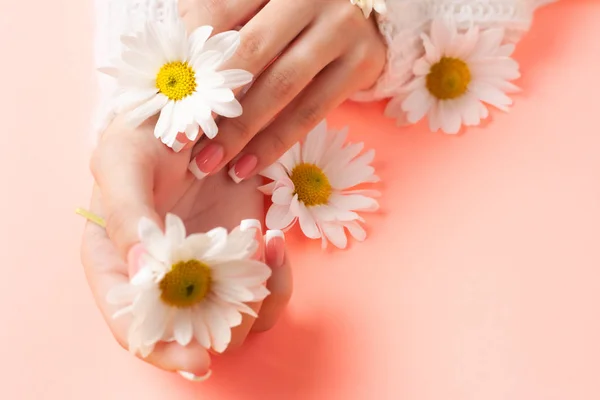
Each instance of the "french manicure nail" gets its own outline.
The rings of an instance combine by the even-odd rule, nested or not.
[[[189,171],[198,179],[202,179],[211,173],[217,167],[224,157],[224,151],[222,146],[215,143],[211,143],[201,150],[195,158],[190,163],[188,167]]]
[[[245,179],[249,177],[256,167],[258,163],[257,157],[253,155],[243,155],[230,169],[228,173],[230,177],[235,183],[239,183]]]
[[[212,374],[212,370],[208,370],[208,371],[205,375],[201,376],[197,376],[194,374],[190,372],[184,371],[178,371],[178,374],[184,378],[190,381],[195,382],[202,382],[207,380]]]
[[[185,146],[185,144],[179,141],[176,141],[172,144],[174,145],[171,147],[174,152],[177,153],[181,151]]]
[[[271,267],[279,267],[283,266],[285,255],[285,237],[284,233],[280,230],[268,230],[265,236],[267,260]]]
[[[259,220],[253,219],[245,219],[240,222],[240,228],[243,232],[244,231],[251,229],[255,229],[259,232],[262,232],[262,225]]]

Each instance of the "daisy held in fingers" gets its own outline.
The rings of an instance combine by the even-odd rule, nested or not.
[[[123,307],[113,316],[131,315],[131,323],[128,336],[129,350],[146,358],[158,342],[176,342],[185,347],[194,339],[204,348],[223,353],[231,341],[231,328],[242,324],[242,313],[257,317],[256,313],[244,303],[263,301],[269,293],[264,284],[271,274],[270,268],[264,263],[251,259],[258,247],[253,229],[244,230],[238,227],[229,233],[223,228],[216,228],[204,234],[193,234],[187,237],[183,221],[175,215],[167,214],[165,232],[148,219],[141,219],[139,226],[140,240],[146,252],[140,259],[140,269],[128,283],[114,288],[106,296],[109,303]]]
[[[379,180],[370,164],[374,158],[375,152],[371,150],[359,155],[363,149],[363,144],[346,144],[347,130],[339,132],[328,130],[325,120],[309,133],[303,144],[297,143],[274,164],[260,174],[274,181],[260,188],[263,193],[272,196],[273,203],[266,216],[266,225],[271,229],[288,229],[298,221],[302,232],[308,237],[314,239],[321,238],[324,248],[329,241],[338,248],[345,248],[347,244],[346,230],[356,239],[362,242],[366,237],[366,233],[359,222],[364,222],[356,211],[376,211],[380,204],[372,197],[380,195],[374,190],[352,190],[354,186]]]
[[[149,118],[161,113],[153,133],[169,147],[174,147],[178,133],[183,132],[191,142],[196,140],[200,129],[211,139],[219,132],[212,113],[231,118],[242,115],[242,107],[236,99],[232,90],[249,83],[253,76],[245,70],[219,70],[223,63],[233,55],[240,43],[239,32],[227,31],[210,37],[213,27],[202,26],[193,31],[188,38],[182,21],[165,22],[147,22],[144,31],[132,36],[123,36],[121,40],[124,48],[115,68],[104,68],[100,70],[118,79],[119,88],[115,100],[116,112],[125,114],[132,127],[136,127]]]
[[[490,114],[486,103],[506,112],[513,101],[506,95],[519,90],[511,81],[520,77],[518,63],[510,57],[516,47],[512,44],[504,44],[504,29],[488,29],[480,31],[477,26],[473,26],[464,33],[459,32],[452,19],[437,19],[432,22],[430,35],[422,34],[425,55],[415,62],[413,70],[415,77],[407,86],[405,95],[391,101],[386,111],[388,115],[398,115],[397,108],[401,107],[409,123],[414,123],[427,116],[431,131],[440,130],[452,134],[458,133],[462,125],[471,126],[477,125]]]

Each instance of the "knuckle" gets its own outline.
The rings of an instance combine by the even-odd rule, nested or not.
[[[299,123],[302,128],[310,130],[319,123],[323,115],[322,110],[321,104],[315,102],[311,102],[301,107],[298,111],[298,117]]]
[[[280,134],[273,134],[270,139],[270,152],[268,153],[270,156],[276,160],[288,150],[292,145],[285,139],[284,135]]]
[[[227,0],[196,0],[196,2],[201,4],[204,9],[210,15],[223,13],[227,7]]]
[[[251,128],[247,122],[243,118],[237,117],[239,118],[228,119],[227,122],[228,127],[227,130],[231,132],[235,137],[235,141],[242,141],[245,143],[253,136]]]
[[[261,33],[255,32],[249,32],[241,37],[241,41],[236,53],[239,58],[244,61],[248,61],[258,58],[265,46],[265,40]]]
[[[273,71],[267,75],[266,83],[272,94],[278,99],[288,98],[295,91],[298,73],[296,69],[292,67],[288,67]]]

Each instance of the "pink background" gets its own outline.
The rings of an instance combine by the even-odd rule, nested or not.
[[[87,204],[91,181],[87,166],[89,144],[86,135],[92,102],[91,2],[66,0],[6,2],[0,15],[2,144],[0,148],[1,277],[0,282],[0,397],[4,399],[112,399],[192,399],[499,400],[591,400],[600,398],[600,139],[598,95],[600,91],[600,1],[566,0],[542,10],[517,53],[524,75],[519,83],[523,88],[510,115],[494,112],[492,122],[457,137],[427,133],[424,124],[402,131],[380,116],[381,106],[347,105],[330,117],[334,126],[350,124],[353,137],[378,150],[377,167],[383,179],[383,213],[367,217],[371,238],[347,251],[321,253],[318,244],[289,238],[295,262],[296,292],[286,317],[273,331],[253,337],[242,352],[215,360],[215,374],[207,384],[193,384],[137,361],[115,343],[92,302],[79,261],[78,248],[83,221],[72,213],[76,206]]]

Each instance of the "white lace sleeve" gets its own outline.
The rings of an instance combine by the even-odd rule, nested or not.
[[[130,34],[141,30],[147,21],[163,21],[177,17],[177,0],[95,0],[95,66],[99,68],[111,65],[111,61],[119,57],[121,49],[120,36]],[[103,131],[114,116],[114,108],[111,100],[116,89],[116,85],[113,79],[98,72],[97,84],[98,94],[93,131],[95,139]]]
[[[383,15],[378,16],[379,27],[388,45],[388,60],[385,71],[373,89],[369,91],[357,94],[353,99],[359,101],[369,101],[393,97],[398,91],[412,76],[411,72],[415,61],[422,55],[423,51],[420,38],[420,34],[429,27],[432,20],[440,16],[452,15],[460,27],[467,27],[475,23],[482,28],[493,27],[504,27],[506,31],[506,40],[513,42],[517,42],[530,26],[534,12],[538,7],[556,0],[386,0],[387,12]]]

